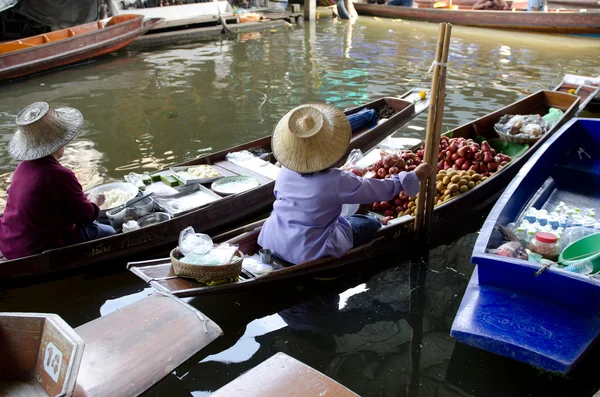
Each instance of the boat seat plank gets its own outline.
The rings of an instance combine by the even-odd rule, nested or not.
[[[126,307],[78,327],[76,331],[84,340],[86,344],[74,394],[81,397],[104,396],[137,396],[149,388],[197,352],[222,334],[221,329],[213,322],[191,306],[176,298],[155,293]]]
[[[239,175],[244,176],[252,177],[258,180],[261,185],[266,184],[273,182],[273,180],[269,178],[255,172],[251,170],[237,165],[225,160],[214,163],[218,166],[235,173]]]
[[[337,382],[305,364],[283,353],[278,353],[226,385],[211,395],[213,397],[254,397],[275,396],[298,397],[318,396],[341,397],[355,397],[359,396]]]

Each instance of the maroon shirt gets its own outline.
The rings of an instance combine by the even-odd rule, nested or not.
[[[22,161],[17,167],[8,191],[7,204],[3,216],[0,220],[0,251],[8,260],[41,253],[46,250],[60,247],[78,242],[79,238],[76,226],[93,222],[99,216],[99,208],[85,197],[83,190],[74,173],[60,164],[54,157],[48,156],[41,159],[30,161]]]

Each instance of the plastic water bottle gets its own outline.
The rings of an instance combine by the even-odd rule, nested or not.
[[[546,226],[548,223],[548,217],[546,211],[539,211],[536,217],[536,221],[542,226]]]
[[[569,271],[574,273],[583,274],[590,274],[594,269],[594,267],[592,263],[588,260],[581,260],[564,268],[563,270]]]
[[[532,223],[536,222],[536,218],[537,210],[533,207],[532,207],[526,212],[525,217],[525,218],[528,222]]]
[[[531,228],[527,230],[527,234],[526,241],[529,243],[535,239],[535,236],[537,232],[535,229]]]
[[[516,232],[516,234],[520,241],[521,240],[526,240],[527,236],[527,234],[525,228],[521,227],[517,227]]]

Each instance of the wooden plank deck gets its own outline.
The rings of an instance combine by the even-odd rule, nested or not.
[[[155,293],[126,307],[78,327],[76,331],[84,340],[85,348],[73,396],[81,397],[104,396],[137,396],[170,373],[178,366],[222,334],[222,330],[213,322],[197,310],[176,298]]]
[[[283,353],[277,354],[245,373],[212,394],[211,397],[273,397],[277,396],[294,397],[318,397],[322,396],[335,397],[359,397],[355,393],[325,375],[301,362]]]

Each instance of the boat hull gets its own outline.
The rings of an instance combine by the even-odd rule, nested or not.
[[[136,275],[157,288],[181,297],[188,297],[220,292],[254,288],[263,284],[276,282],[343,267],[366,259],[373,256],[414,244],[414,218],[408,216],[399,219],[394,223],[382,228],[371,242],[363,246],[350,250],[346,255],[336,259],[329,257],[284,268],[255,279],[244,279],[237,282],[208,287],[193,280],[178,278],[173,271],[169,259],[130,263],[127,267]],[[514,160],[484,183],[453,200],[436,207],[433,216],[433,233],[454,227],[465,218],[480,211],[494,202],[534,152],[546,139],[578,110],[579,98],[568,94],[549,91],[541,91],[504,108],[449,132],[454,137],[473,138],[476,131],[489,138],[494,137],[493,126],[504,114],[517,114],[546,113],[549,107],[561,108],[565,114],[560,122],[538,142],[520,157]],[[259,230],[257,229],[233,238],[229,242],[237,244],[244,253],[252,253],[258,251],[257,238]]]
[[[600,332],[600,317],[583,315],[575,310],[565,310],[564,306],[539,297],[515,294],[514,290],[479,284],[477,268],[472,276],[452,326],[451,336],[460,342],[532,365],[551,372],[568,373],[578,361],[593,345]]]
[[[446,22],[458,25],[495,29],[518,30],[518,31],[563,34],[600,34],[600,12],[579,13],[575,12],[557,12],[541,13],[531,12],[455,10],[426,8],[416,8],[358,3],[353,3],[358,15],[394,18],[400,18],[431,22]]]
[[[38,255],[3,262],[0,266],[0,281],[33,278],[92,265],[97,263],[110,261],[167,248],[171,249],[176,244],[180,231],[189,226],[193,226],[197,232],[206,233],[216,232],[237,222],[248,221],[253,217],[266,213],[274,200],[273,191],[274,181],[248,170],[245,175],[254,177],[260,181],[261,186],[240,194],[227,196],[206,206],[164,222],[138,230],[76,245],[50,250]],[[387,121],[371,129],[359,131],[353,136],[348,152],[356,148],[366,151],[407,123],[423,111],[427,106],[427,101],[421,101],[415,104],[410,100],[394,98],[382,98],[345,111],[348,115],[368,106],[374,107],[388,104],[396,109],[397,113]],[[231,148],[184,163],[178,166],[191,166],[199,164],[213,164],[216,168],[228,153],[258,147],[270,149],[271,137],[266,137],[235,147]],[[243,169],[225,161],[227,169],[221,169],[222,173],[230,171],[229,175],[239,174]],[[411,91],[404,96],[411,97],[418,97],[418,90]]]
[[[151,29],[162,21],[160,18],[144,21],[142,16],[113,17],[116,18],[129,18],[128,20],[109,26],[65,39],[34,46],[26,49],[0,55],[0,81],[10,80],[58,68],[88,60],[116,51],[126,46],[136,38]],[[23,42],[28,41],[24,38]]]
[[[597,202],[600,191],[600,184],[597,180],[597,162],[600,157],[600,120],[576,119],[566,125],[542,147],[520,171],[489,214],[476,242],[471,260],[478,267],[452,326],[451,335],[460,341],[551,371],[567,373],[596,340],[600,331],[600,283],[585,276],[551,268],[536,276],[541,265],[521,260],[491,254],[487,251],[502,244],[501,234],[495,230],[498,224],[505,225],[519,219],[529,206],[540,208],[568,198],[583,204]],[[496,310],[505,313],[515,327],[508,326],[498,330],[499,322],[489,323],[484,316],[488,309],[480,302],[491,302],[497,300]],[[518,324],[544,324],[544,330],[522,335],[521,328],[530,326]],[[582,147],[590,157],[589,161],[579,154]],[[533,340],[536,332],[539,340]],[[476,312],[481,309],[483,314]]]

